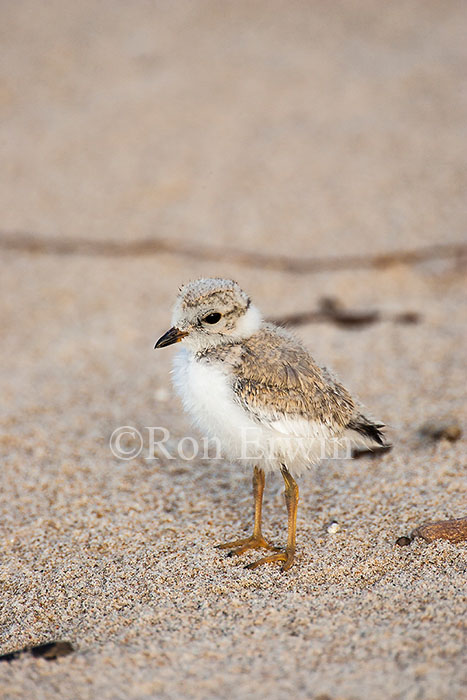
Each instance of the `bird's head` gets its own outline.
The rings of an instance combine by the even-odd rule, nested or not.
[[[257,331],[261,324],[261,316],[259,311],[251,302],[249,297],[235,281],[219,278],[200,278],[181,287],[172,313],[172,327],[156,342],[155,349],[182,341],[193,351],[198,352],[219,345],[248,337]]]

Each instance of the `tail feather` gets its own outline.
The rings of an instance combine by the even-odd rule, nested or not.
[[[356,433],[364,439],[377,444],[383,447],[388,447],[389,444],[384,433],[385,424],[372,421],[362,415],[357,415],[349,422],[347,428]]]

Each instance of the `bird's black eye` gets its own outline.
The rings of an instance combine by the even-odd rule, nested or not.
[[[221,314],[217,312],[214,312],[209,314],[203,318],[203,321],[210,324],[216,324],[221,318]]]

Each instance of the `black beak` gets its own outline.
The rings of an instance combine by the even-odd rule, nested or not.
[[[180,330],[175,327],[171,327],[156,343],[154,349],[162,348],[181,341],[182,338],[189,334],[188,333]]]

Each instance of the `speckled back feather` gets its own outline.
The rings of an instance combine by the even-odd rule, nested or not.
[[[317,365],[309,353],[293,336],[271,324],[264,323],[259,331],[241,342],[224,346],[198,354],[209,362],[210,355],[217,361],[222,360],[232,369],[235,378],[233,388],[238,399],[243,406],[257,416],[265,413],[276,419],[284,415],[303,417],[313,421],[317,420],[339,432],[347,426],[355,410],[355,403],[347,390],[331,376],[328,370]]]

